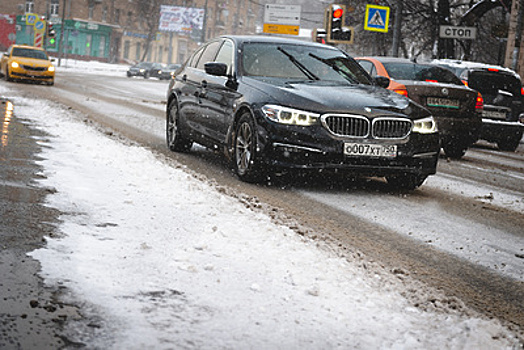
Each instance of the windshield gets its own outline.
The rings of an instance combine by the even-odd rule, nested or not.
[[[406,63],[390,62],[388,63],[383,63],[385,68],[392,79],[399,80],[426,81],[455,84],[458,85],[463,85],[459,78],[454,75],[451,71],[440,67],[429,65],[424,65],[413,63]]]
[[[48,58],[47,54],[44,51],[31,49],[27,48],[18,48],[14,47],[12,52],[12,56],[19,57],[23,57],[39,59],[47,60]]]
[[[356,62],[350,59],[338,50],[307,45],[296,45],[272,43],[248,43],[244,45],[242,56],[242,62],[243,74],[247,76],[283,78],[287,80],[329,81],[347,84],[371,84],[370,78]]]

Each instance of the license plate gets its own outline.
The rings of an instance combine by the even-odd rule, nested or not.
[[[482,113],[482,117],[486,118],[497,119],[505,120],[506,118],[506,113],[504,112],[495,111],[483,110]]]
[[[432,97],[428,97],[427,100],[427,105],[431,107],[436,107],[447,108],[458,109],[460,104],[458,100],[443,98]]]
[[[353,156],[376,157],[388,157],[392,158],[397,156],[397,145],[380,145],[370,144],[348,143],[344,143],[344,154],[348,156]]]

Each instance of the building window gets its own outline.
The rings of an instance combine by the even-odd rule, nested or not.
[[[102,19],[101,17],[102,22],[106,22],[107,20],[108,7],[106,6],[104,6],[102,10]]]
[[[129,59],[130,47],[130,41],[128,40],[127,39],[124,43],[124,51],[123,55],[124,59]]]
[[[135,60],[140,61],[140,52],[141,46],[139,42],[136,45]]]
[[[49,10],[51,16],[59,16],[59,0],[51,0],[50,8],[50,12]]]
[[[26,0],[25,7],[25,12],[28,13],[33,13],[34,11],[34,0]]]
[[[116,9],[115,11],[115,15],[114,22],[115,24],[119,24],[120,22],[120,9]]]
[[[89,4],[88,13],[88,19],[91,20],[93,19],[94,13],[94,4],[92,3]]]

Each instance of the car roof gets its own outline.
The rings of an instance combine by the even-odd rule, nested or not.
[[[15,48],[21,48],[32,49],[41,51],[45,51],[44,49],[39,47],[27,45],[25,44],[13,44],[12,47]]]
[[[405,58],[394,57],[388,56],[358,56],[360,57],[356,57],[356,59],[373,59],[383,63],[395,62],[400,63],[408,63],[417,64],[417,62],[415,62],[409,59]]]
[[[292,44],[297,45],[316,46],[335,50],[339,49],[330,46],[318,43],[289,38],[272,36],[258,35],[224,35],[219,38],[228,38],[239,44],[241,43],[252,42],[269,43]]]
[[[431,61],[430,63],[447,65],[447,66],[455,68],[471,70],[482,70],[495,69],[501,72],[512,75],[519,79],[521,79],[518,73],[508,68],[497,65],[484,63],[467,61],[448,59],[439,59]]]

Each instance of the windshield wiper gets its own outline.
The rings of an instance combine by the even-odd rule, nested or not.
[[[352,83],[358,83],[353,76],[352,76],[343,70],[333,62],[327,59],[322,58],[312,53],[309,53],[309,56],[327,65],[338,73],[340,73],[347,77]]]
[[[313,80],[320,80],[320,78],[318,77],[304,66],[301,62],[299,62],[296,58],[281,47],[280,46],[276,48],[283,53],[289,58],[291,62],[297,66],[301,71],[303,73],[310,79]]]

